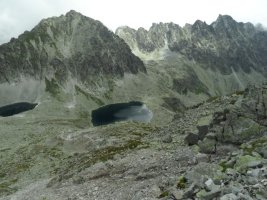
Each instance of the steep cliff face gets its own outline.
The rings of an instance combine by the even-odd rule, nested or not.
[[[188,71],[199,80],[208,88],[207,92],[213,95],[227,93],[244,88],[249,83],[254,83],[264,80],[266,76],[267,58],[267,32],[256,28],[250,23],[238,23],[229,16],[225,15],[220,15],[215,22],[209,25],[202,21],[198,20],[192,25],[187,24],[183,27],[172,23],[165,23],[153,24],[148,31],[142,28],[135,30],[128,27],[121,27],[117,29],[116,34],[123,38],[131,48],[133,53],[138,56],[144,61],[148,63],[152,60],[157,62],[160,67],[169,65],[176,66],[177,71],[181,71],[181,68],[186,71],[187,79],[193,76],[188,76]],[[221,83],[216,86],[217,91],[212,86],[217,83]],[[181,81],[190,83],[193,81]]]
[[[121,77],[127,72],[135,74],[139,71],[146,72],[145,68],[141,60],[132,54],[128,46],[117,36],[110,31],[100,22],[84,16],[74,11],[70,11],[65,15],[42,20],[33,30],[25,32],[16,39],[12,39],[9,43],[0,46],[0,82],[11,82],[14,80],[18,81],[22,77],[30,77],[38,80],[42,80],[46,77],[54,77],[60,82],[66,81],[69,76],[73,77],[82,82],[89,82],[93,75],[102,76],[110,75],[116,77]]]

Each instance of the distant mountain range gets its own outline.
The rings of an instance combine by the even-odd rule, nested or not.
[[[127,27],[121,27],[117,29],[115,34],[110,31],[100,22],[84,16],[74,11],[70,11],[65,15],[44,19],[30,31],[26,31],[16,39],[12,38],[10,42],[0,46],[0,96],[5,96],[5,102],[27,100],[28,96],[32,96],[31,102],[36,91],[51,92],[51,87],[59,86],[62,91],[72,94],[76,87],[82,88],[103,102],[115,102],[127,100],[136,100],[153,102],[157,99],[157,106],[164,106],[170,110],[169,104],[191,105],[213,96],[225,94],[244,89],[248,84],[256,84],[266,81],[267,73],[267,32],[249,23],[238,23],[228,15],[220,15],[215,22],[209,25],[204,22],[197,20],[193,25],[187,24],[183,27],[173,23],[165,23],[153,24],[149,31],[141,27],[137,30]],[[29,93],[29,95],[17,95],[18,90],[14,90],[9,100],[6,93],[13,84],[21,86],[19,93]],[[35,84],[34,90],[30,88]],[[26,83],[29,79],[32,83]],[[133,75],[130,79],[128,75]]]
[[[149,31],[141,27],[137,30],[127,27],[121,27],[117,29],[116,34],[123,38],[131,48],[134,54],[146,61],[153,60],[164,66],[169,65],[176,65],[177,68],[181,67],[188,72],[187,78],[180,79],[173,81],[174,85],[180,85],[178,90],[182,92],[189,90],[194,91],[190,83],[197,85],[201,84],[201,90],[205,90],[210,94],[223,94],[244,88],[248,83],[256,83],[265,79],[267,74],[266,68],[267,66],[267,32],[260,28],[256,28],[252,23],[238,23],[232,17],[225,15],[219,15],[216,21],[209,25],[204,22],[197,20],[193,25],[187,24],[183,27],[173,23],[165,23],[153,24]],[[171,61],[175,58],[176,61]],[[194,77],[193,80],[188,80]]]

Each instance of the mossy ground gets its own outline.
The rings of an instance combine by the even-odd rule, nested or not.
[[[267,143],[267,137],[263,136],[263,137],[258,138],[248,143],[245,143],[241,145],[241,149],[243,149],[245,154],[248,155],[252,155],[252,152],[254,152],[259,148],[266,147]]]
[[[165,191],[161,193],[158,198],[163,198],[169,196],[169,192],[167,191]]]
[[[143,141],[142,138],[146,135],[150,133],[156,129],[151,126],[144,124],[134,123],[128,122],[130,123],[118,123],[113,125],[109,125],[100,129],[98,134],[104,134],[109,135],[109,137],[117,138],[121,142],[116,145],[108,145],[98,149],[91,152],[82,153],[74,154],[70,156],[66,159],[61,162],[59,168],[55,169],[53,173],[62,176],[61,180],[66,178],[67,179],[71,177],[76,173],[85,169],[99,162],[104,162],[108,160],[113,159],[115,155],[124,154],[128,152],[137,149],[149,148],[149,144],[147,141]]]
[[[184,189],[186,186],[187,180],[184,176],[180,176],[182,177],[179,177],[179,179],[177,183],[177,188],[182,189]]]
[[[5,182],[1,182],[0,185],[0,197],[1,195],[2,194],[7,195],[11,194],[16,191],[18,190],[16,189],[18,188],[14,187],[11,186],[17,182],[17,179],[13,179]]]
[[[90,128],[88,118],[68,118],[47,119],[33,118],[27,122],[28,129],[21,129],[18,133],[13,132],[14,135],[21,134],[21,139],[18,138],[18,141],[24,141],[20,145],[14,148],[3,148],[0,153],[0,184],[1,182],[0,197],[17,191],[13,188],[20,188],[22,183],[21,180],[27,178],[32,181],[44,178],[54,177],[60,176],[64,179],[68,179],[74,174],[99,162],[104,162],[110,159],[113,159],[115,155],[122,155],[128,152],[136,149],[149,148],[149,143],[142,138],[158,129],[151,125],[131,122],[123,122],[96,128]],[[66,150],[65,145],[66,141],[65,138],[70,134],[74,134],[77,140],[85,134],[90,138],[92,133],[95,137],[104,138],[112,138],[118,142],[115,144],[104,144],[99,148],[89,149],[84,152],[71,152]],[[20,124],[7,121],[6,126],[1,125],[1,129],[12,130]],[[23,125],[25,126],[25,121],[19,117]],[[34,127],[38,126],[38,131],[36,132]],[[79,146],[79,142],[72,145]],[[16,183],[12,180],[17,180]],[[79,135],[81,131],[81,136]]]

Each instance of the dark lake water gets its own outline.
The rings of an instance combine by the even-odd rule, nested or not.
[[[112,123],[119,121],[124,121],[129,120],[141,122],[146,122],[146,123],[150,122],[153,116],[153,114],[147,107],[144,103],[137,101],[131,101],[133,102],[111,104],[104,106],[92,111],[92,122],[94,126],[104,125]]]
[[[20,102],[18,103],[16,103],[7,105],[0,107],[0,116],[5,117],[11,116],[17,114],[30,110],[34,109],[38,104],[36,103]]]

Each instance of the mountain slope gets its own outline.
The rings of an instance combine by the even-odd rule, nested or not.
[[[30,32],[26,31],[24,34],[20,35],[18,39],[12,39],[10,43],[5,44],[0,47],[0,59],[1,73],[0,82],[11,81],[22,76],[26,76],[33,77],[37,79],[44,79],[45,76],[54,76],[60,80],[65,80],[68,75],[72,76],[83,82],[88,82],[91,75],[106,75],[123,76],[124,72],[137,73],[139,70],[145,72],[145,68],[139,59],[132,55],[128,47],[124,42],[111,32],[100,22],[84,16],[74,11],[71,11],[64,16],[56,17],[43,20]]]
[[[139,58],[132,54],[130,49],[124,41],[105,27],[101,22],[92,19],[74,11],[67,12],[67,14],[42,20],[39,24],[30,31],[26,31],[16,39],[12,38],[10,42],[0,46],[0,106],[20,102],[42,103],[47,102],[44,106],[42,112],[48,114],[61,115],[64,109],[68,112],[79,112],[76,114],[87,112],[86,116],[90,116],[90,110],[104,104],[104,102],[114,102],[110,97],[110,93],[112,93],[115,81],[121,79],[127,74],[145,74],[146,70],[144,64]],[[55,105],[63,107],[62,112],[56,112]],[[51,106],[51,110],[47,108]]]
[[[149,66],[152,60],[155,68],[167,68],[163,66],[171,65],[177,71],[176,75],[167,69],[167,73],[173,76],[173,87],[176,88],[177,83],[184,86],[178,92],[183,93],[190,91],[196,93],[197,91],[191,88],[192,82],[196,87],[201,84],[200,91],[212,95],[216,95],[230,93],[236,90],[244,89],[247,84],[260,82],[266,79],[267,56],[267,32],[257,29],[250,23],[238,23],[229,16],[225,15],[220,15],[215,22],[210,25],[198,20],[192,25],[187,24],[183,27],[172,23],[165,23],[153,24],[148,31],[142,28],[135,30],[128,27],[121,27],[116,30],[116,34],[123,38],[131,48],[133,53],[138,56]],[[181,72],[185,74],[182,78],[178,76]]]

